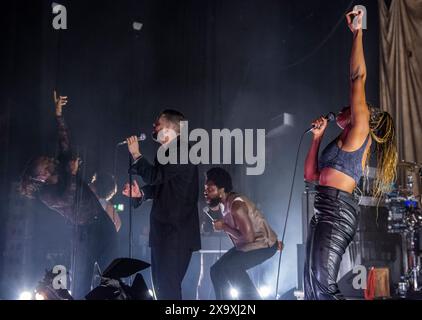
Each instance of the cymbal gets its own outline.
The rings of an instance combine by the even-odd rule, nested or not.
[[[409,162],[402,160],[404,161],[399,162],[397,166],[399,167],[403,167],[411,169],[418,169],[422,168],[422,164],[421,163]]]

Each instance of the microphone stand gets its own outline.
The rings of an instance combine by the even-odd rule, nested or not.
[[[129,159],[128,157],[129,168],[128,172],[129,178],[129,233],[129,245],[128,250],[129,258],[133,260],[133,207],[132,209],[133,201],[133,177],[132,170],[133,160],[131,155],[129,152]],[[116,145],[115,152],[114,167],[115,175],[116,173],[117,151],[120,146],[125,145],[122,143],[120,143]],[[131,286],[133,281],[133,275],[131,275],[129,279],[129,286]]]
[[[129,258],[132,259],[133,257],[133,236],[132,232],[133,228],[132,229],[133,217],[133,211],[132,207],[133,201],[133,188],[132,190],[133,178],[132,169],[133,161],[131,156],[129,153]],[[133,285],[132,284],[133,276],[131,275],[129,279],[129,286]]]

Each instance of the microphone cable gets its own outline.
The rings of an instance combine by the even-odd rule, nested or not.
[[[295,177],[296,179],[297,168],[300,152],[303,141],[304,138],[307,132],[305,131],[301,136],[296,155],[296,159],[294,165],[294,170],[291,185],[289,197],[287,210],[285,219],[284,224],[284,228],[282,234],[282,240],[281,238],[282,247],[280,251],[278,265],[277,278],[276,282],[275,299],[276,301],[278,298],[279,280],[280,276],[281,264],[282,254],[284,250],[284,243],[287,227],[287,225],[289,217],[292,198],[294,187]]]

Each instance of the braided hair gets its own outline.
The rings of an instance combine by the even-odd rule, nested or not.
[[[397,175],[397,166],[398,158],[395,127],[393,117],[387,112],[369,105],[368,104],[370,112],[370,134],[372,138],[376,143],[377,167],[377,173],[373,190],[373,194],[376,198],[380,198],[385,194],[391,192],[392,187]]]

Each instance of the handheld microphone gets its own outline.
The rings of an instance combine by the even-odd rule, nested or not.
[[[43,179],[36,178],[32,177],[29,178],[29,179],[34,182],[36,182],[42,184],[46,184],[46,181]]]
[[[213,222],[217,221],[210,215],[209,211],[210,211],[209,207],[204,207],[203,210],[204,213],[209,217],[212,222]]]
[[[331,112],[324,117],[328,122],[331,122],[335,120],[336,119],[336,115],[332,112]],[[315,130],[315,126],[314,125],[308,129],[305,133],[310,133],[314,128]]]
[[[143,134],[143,133],[138,137],[138,141],[145,141],[147,138],[146,134]],[[122,146],[127,145],[127,141],[125,141],[127,140],[123,141],[117,144],[117,146]]]

